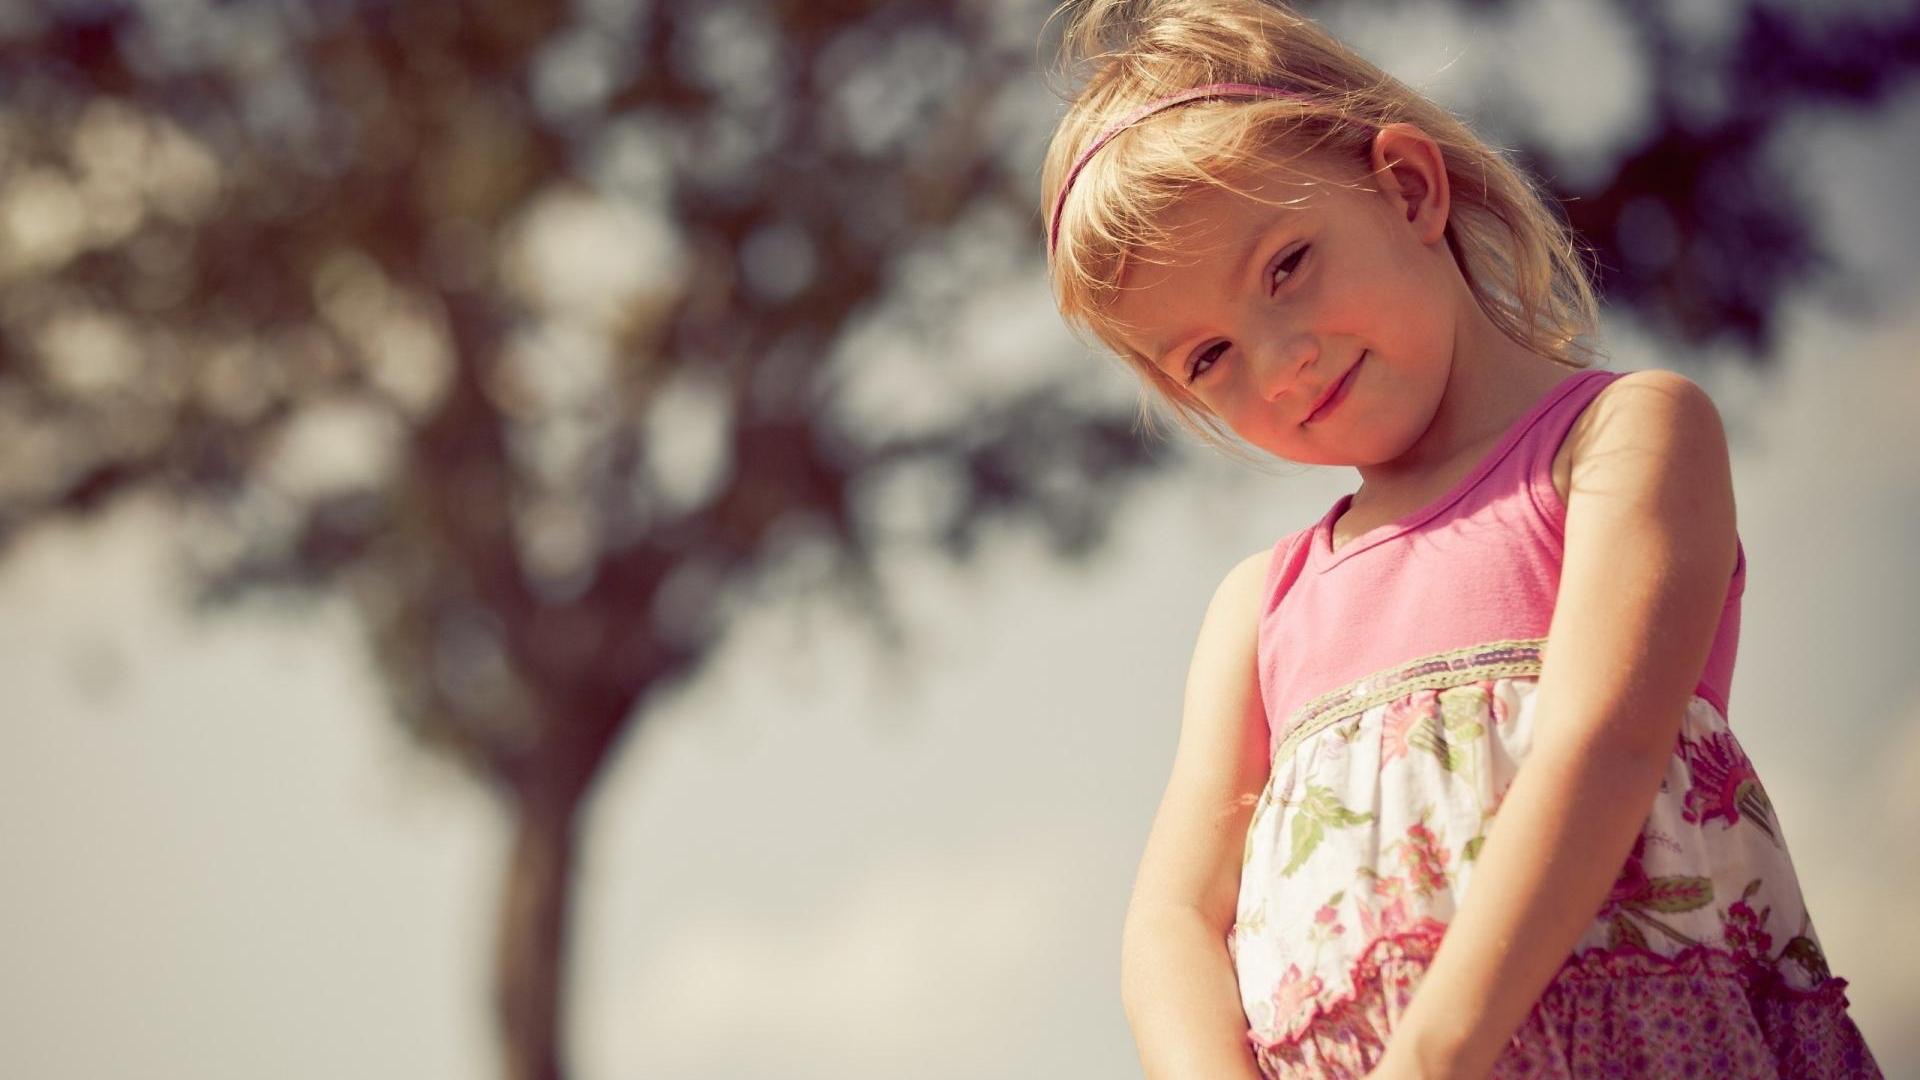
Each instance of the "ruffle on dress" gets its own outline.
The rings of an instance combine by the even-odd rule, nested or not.
[[[1572,1080],[1576,1078],[1725,1078],[1878,1077],[1881,1073],[1847,1012],[1846,980],[1834,977],[1812,990],[1795,989],[1770,972],[1704,946],[1670,958],[1629,944],[1616,950],[1592,949],[1567,961],[1490,1072],[1491,1080]],[[1262,1073],[1271,1077],[1361,1078],[1378,1062],[1386,1047],[1383,1033],[1392,1032],[1440,943],[1439,932],[1430,930],[1377,939],[1356,964],[1353,992],[1318,1004],[1297,1035],[1270,1041],[1250,1034]]]

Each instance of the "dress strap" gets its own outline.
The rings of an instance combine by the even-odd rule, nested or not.
[[[1310,541],[1317,526],[1309,526],[1280,538],[1273,547],[1264,579],[1260,612],[1263,618],[1275,609],[1291,584],[1298,578],[1310,549]]]
[[[1587,407],[1606,387],[1626,373],[1602,369],[1590,369],[1568,379],[1565,392],[1549,405],[1525,433],[1512,459],[1524,472],[1525,485],[1537,509],[1557,535],[1563,536],[1567,509],[1553,482],[1553,462],[1571,429]]]

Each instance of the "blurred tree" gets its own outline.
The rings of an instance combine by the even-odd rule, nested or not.
[[[1040,293],[1036,161],[1058,107],[1032,75],[1045,8],[1022,0],[754,3],[737,0],[334,0],[212,4],[75,0],[0,10],[0,544],[49,519],[94,512],[135,491],[172,500],[201,601],[347,590],[360,609],[397,718],[507,799],[518,824],[501,916],[494,995],[508,1074],[518,1080],[564,1076],[559,1034],[575,821],[609,752],[661,691],[694,674],[739,605],[770,594],[828,589],[896,641],[875,561],[889,544],[932,546],[964,559],[990,521],[1035,523],[1068,556],[1097,546],[1124,482],[1152,464],[1125,408],[1033,358],[1019,378],[969,379],[958,369],[968,299],[1009,282]],[[1802,207],[1762,154],[1776,129],[1805,104],[1870,104],[1915,64],[1915,12],[1836,13],[1749,2],[1711,44],[1680,33],[1659,4],[1620,0],[1654,65],[1655,119],[1596,190],[1561,192],[1600,258],[1611,295],[1687,345],[1729,334],[1764,356],[1776,299],[1819,267]],[[1504,3],[1464,6],[1497,19]]]

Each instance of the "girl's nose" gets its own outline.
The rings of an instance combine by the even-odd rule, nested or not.
[[[1286,393],[1299,387],[1301,373],[1311,365],[1316,349],[1306,334],[1288,334],[1269,337],[1252,351],[1250,370],[1256,381],[1256,390],[1264,401],[1273,402]]]

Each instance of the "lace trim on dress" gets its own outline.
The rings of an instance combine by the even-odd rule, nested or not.
[[[1505,677],[1538,676],[1542,671],[1546,638],[1489,642],[1429,655],[1363,677],[1313,699],[1295,709],[1287,724],[1287,732],[1272,757],[1272,766],[1281,765],[1303,741],[1333,723],[1416,690],[1444,688],[1471,681]]]

